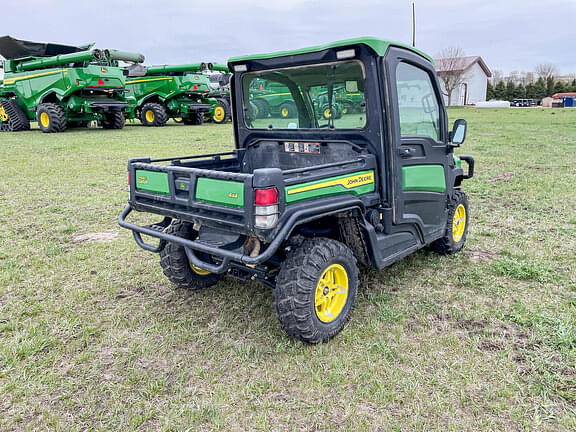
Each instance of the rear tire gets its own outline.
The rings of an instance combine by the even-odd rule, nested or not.
[[[295,104],[291,101],[287,101],[289,102],[285,102],[280,105],[280,114],[281,118],[295,118],[297,115],[297,110]]]
[[[123,129],[125,122],[125,118],[122,112],[116,112],[114,113],[106,114],[104,120],[102,120],[102,128],[112,130],[115,129]]]
[[[140,114],[140,120],[142,124],[146,126],[161,127],[165,125],[168,121],[168,117],[164,108],[160,104],[154,103],[146,103],[142,108]]]
[[[222,277],[222,275],[210,273],[198,268],[194,268],[190,263],[183,247],[173,243],[168,243],[160,253],[160,263],[163,269],[164,275],[173,283],[184,289],[193,290],[198,290],[206,288],[216,284]],[[197,233],[189,223],[176,220],[166,229],[166,233],[191,240],[196,239]]]
[[[252,102],[256,105],[257,109],[257,114],[258,118],[266,118],[269,116],[270,112],[270,108],[268,104],[265,100],[261,99],[256,99]]]
[[[454,254],[460,251],[464,246],[466,240],[469,222],[469,209],[468,198],[464,192],[458,190],[455,191],[450,203],[444,236],[431,244],[431,248],[436,252],[442,254]]]
[[[4,100],[0,101],[0,132],[13,132],[26,131],[30,129],[30,122],[14,98],[9,100]]]
[[[320,237],[306,240],[302,245],[291,250],[282,265],[277,278],[274,294],[276,314],[282,328],[290,335],[308,343],[315,343],[328,341],[342,330],[351,315],[357,294],[358,280],[358,268],[352,251],[342,243],[332,239]]]
[[[217,104],[214,109],[212,117],[212,121],[217,124],[222,124],[227,122],[230,120],[231,110],[230,106],[226,100],[222,99],[217,99]]]
[[[204,121],[204,114],[202,113],[192,113],[189,118],[184,118],[183,120],[184,124],[189,125],[202,125]]]
[[[64,109],[59,105],[52,103],[43,103],[38,105],[36,117],[37,119],[38,125],[42,132],[47,133],[56,133],[63,132],[67,126],[66,117]]]

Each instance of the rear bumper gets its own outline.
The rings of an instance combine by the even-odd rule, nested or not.
[[[110,101],[102,102],[97,101],[89,103],[88,108],[90,112],[99,113],[122,112],[130,105],[126,102],[116,101]]]

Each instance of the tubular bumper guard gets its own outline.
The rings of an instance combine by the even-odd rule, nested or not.
[[[473,177],[474,173],[474,159],[472,156],[464,155],[458,155],[459,159],[465,161],[468,165],[468,173],[463,176],[463,179],[469,179]]]

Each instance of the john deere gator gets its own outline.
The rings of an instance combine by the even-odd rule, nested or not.
[[[0,38],[0,53],[3,57],[4,80],[0,88],[0,131],[22,131],[30,129],[30,121],[36,120],[41,130],[47,133],[61,132],[70,127],[85,127],[92,121],[97,121],[106,129],[121,129],[124,125],[123,112],[128,106],[124,92],[124,78],[123,69],[117,66],[118,61],[141,62],[145,59],[141,54],[129,53],[113,50],[92,49],[93,44],[82,46],[75,46],[24,41],[5,36]]]
[[[145,126],[164,126],[170,117],[187,124],[198,125],[203,123],[205,115],[212,115],[218,104],[217,99],[207,97],[211,90],[209,77],[201,72],[208,70],[226,68],[226,66],[216,65],[209,63],[198,63],[194,64],[167,65],[127,68],[128,77],[126,84],[130,101],[130,107],[127,114],[128,119],[138,118]]]

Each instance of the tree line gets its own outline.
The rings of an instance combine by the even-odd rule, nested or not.
[[[566,83],[562,81],[556,80],[552,77],[545,78],[541,77],[534,82],[523,85],[522,83],[516,84],[512,81],[506,83],[501,79],[495,86],[488,82],[487,89],[486,100],[490,100],[494,99],[499,100],[513,101],[515,99],[541,99],[545,97],[551,97],[554,93],[572,92],[576,92],[576,78],[570,83]]]

